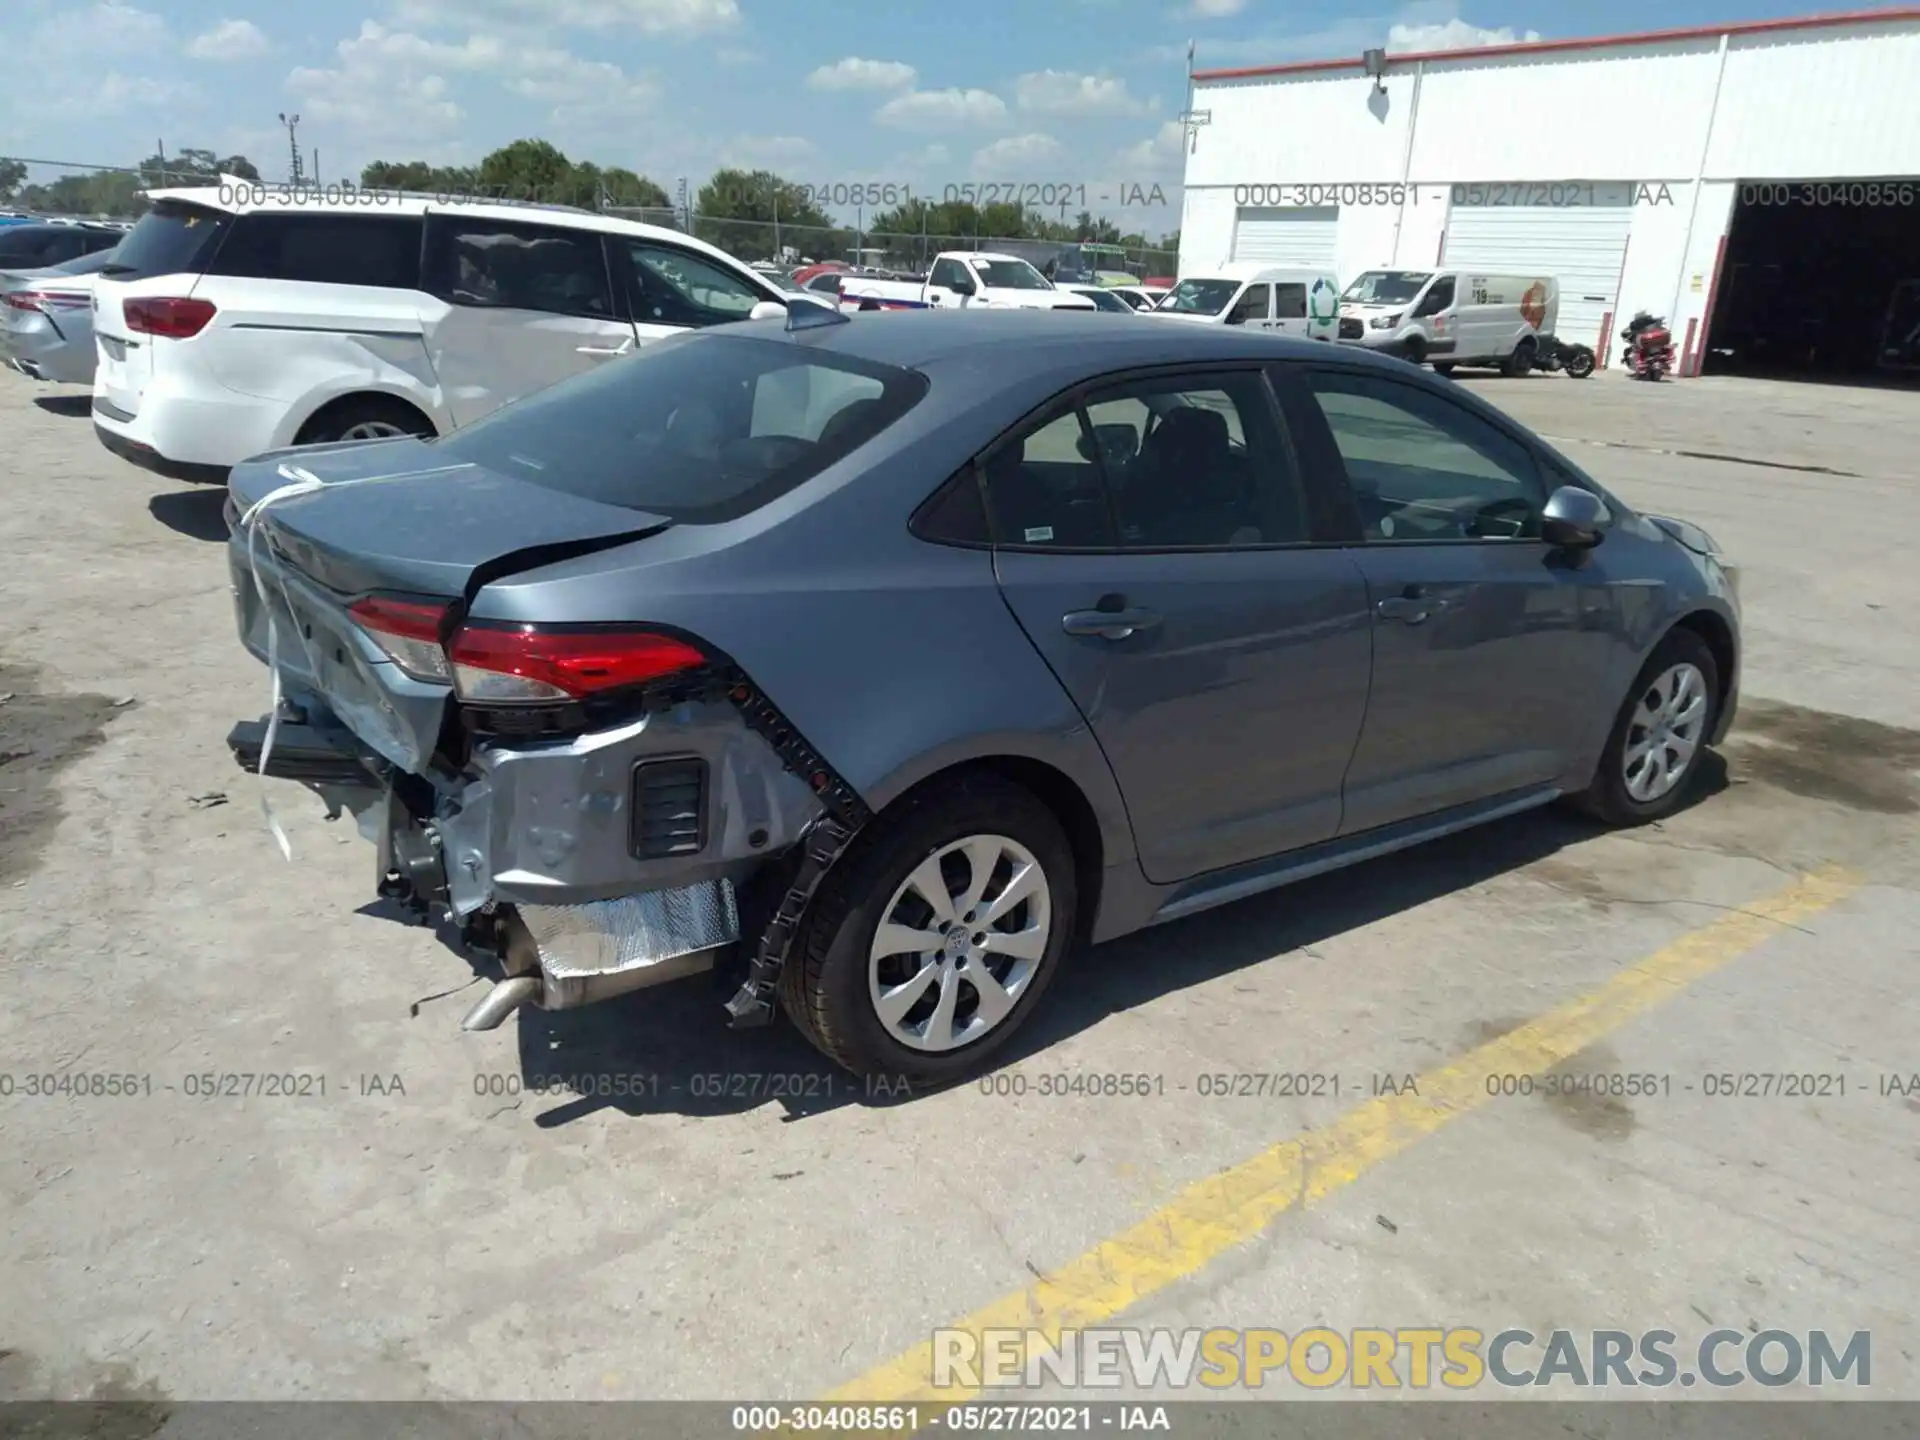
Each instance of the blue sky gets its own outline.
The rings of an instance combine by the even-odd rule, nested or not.
[[[299,113],[302,150],[317,151],[323,180],[351,177],[371,158],[468,161],[515,137],[541,135],[576,157],[627,166],[672,187],[684,175],[695,186],[721,164],[772,168],[803,184],[887,181],[933,191],[968,180],[1160,184],[1177,201],[1187,38],[1196,40],[1200,67],[1352,56],[1375,44],[1402,51],[1770,18],[1817,7],[1766,0],[1740,0],[1736,9],[1686,0],[1423,0],[1375,9],[1363,0],[925,0],[905,6],[838,0],[346,0],[0,0],[0,51],[11,58],[0,86],[0,154],[85,163],[131,163],[165,143],[247,153],[270,179],[285,175],[287,147],[278,112]],[[1175,211],[1115,220],[1170,229]],[[1540,123],[1608,123],[1600,116]],[[60,172],[35,165],[34,181]]]

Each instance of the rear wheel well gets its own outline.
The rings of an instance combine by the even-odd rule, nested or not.
[[[1687,629],[1700,636],[1712,653],[1718,673],[1717,680],[1716,713],[1722,713],[1733,684],[1736,659],[1735,644],[1731,628],[1724,618],[1711,611],[1695,611],[1681,618],[1675,625],[1675,629]]]
[[[326,433],[326,428],[347,412],[366,412],[370,415],[386,413],[399,422],[417,423],[427,435],[438,435],[438,428],[430,416],[411,402],[385,392],[354,392],[334,399],[321,406],[303,423],[293,442],[297,445],[311,443],[315,437]]]
[[[1076,942],[1084,943],[1091,935],[1094,918],[1098,911],[1104,868],[1104,847],[1100,825],[1095,812],[1078,785],[1063,772],[1045,762],[1022,756],[995,756],[962,762],[924,778],[887,807],[890,811],[908,797],[966,774],[988,773],[1018,785],[1035,795],[1059,820],[1069,839],[1075,860],[1078,913]]]

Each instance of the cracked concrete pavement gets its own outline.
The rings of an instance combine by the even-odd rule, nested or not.
[[[1902,552],[1920,508],[1920,395],[1715,379],[1642,387],[1609,375],[1471,381],[1635,503],[1703,523],[1740,561],[1747,616],[1746,705],[1709,795],[1660,828],[1607,835],[1555,814],[1525,817],[1103,947],[1075,960],[998,1082],[905,1101],[833,1073],[790,1031],[732,1036],[704,981],[468,1036],[466,962],[372,904],[369,849],[294,786],[274,786],[296,853],[283,863],[223,742],[229,724],[265,709],[266,676],[233,639],[221,550],[220,492],[136,471],[99,447],[72,392],[0,375],[0,805],[0,1069],[17,1083],[0,1102],[0,1395],[258,1399],[803,1398],[826,1391],[1152,1213],[1183,1186],[1348,1110],[1376,1078],[1422,1071],[1600,983],[1690,931],[1825,864],[1851,867],[1864,888],[1625,1028],[1580,1062],[1596,1071],[1845,1073],[1845,1099],[1508,1100],[1485,1107],[1159,1295],[1124,1324],[1696,1328],[1710,1322],[1874,1331],[1876,1396],[1919,1396],[1920,1099],[1877,1087],[1920,1070],[1913,1001],[1920,813],[1920,573]],[[1231,1070],[1338,1076],[1338,1096],[1202,1099],[1198,1076]],[[29,1098],[18,1077],[55,1071],[136,1077],[134,1095]],[[1148,1096],[1042,1095],[1048,1075],[1157,1076]],[[293,1076],[290,1095],[199,1096],[202,1075]],[[532,1093],[584,1077],[619,1094]]]

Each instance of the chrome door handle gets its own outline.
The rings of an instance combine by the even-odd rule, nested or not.
[[[1156,628],[1161,622],[1161,616],[1149,610],[1128,608],[1117,610],[1086,610],[1069,612],[1062,616],[1062,628],[1068,635],[1091,636],[1116,641],[1125,640],[1138,631]]]

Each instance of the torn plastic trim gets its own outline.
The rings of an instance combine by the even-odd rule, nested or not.
[[[819,798],[825,810],[803,835],[799,862],[778,901],[749,962],[747,977],[726,1006],[732,1028],[751,1028],[770,1025],[777,1016],[779,980],[815,895],[831,870],[855,838],[873,818],[871,808],[742,671],[734,671],[728,695],[750,727],[768,741],[788,771],[800,777]]]

